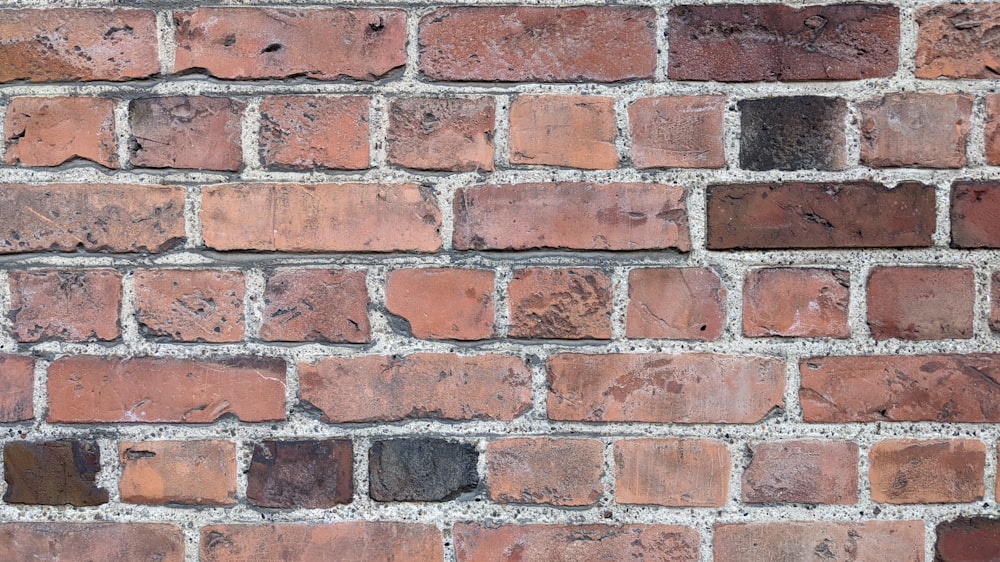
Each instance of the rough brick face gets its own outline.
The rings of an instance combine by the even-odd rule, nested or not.
[[[419,338],[468,340],[487,339],[493,335],[494,313],[493,293],[494,275],[493,271],[452,269],[411,269],[391,271],[386,282],[386,303],[388,311],[406,321],[413,336]]]
[[[100,451],[96,442],[68,441],[36,442],[14,441],[5,444],[3,450],[4,474],[7,490],[3,497],[4,502],[14,504],[93,506],[108,503],[109,493],[96,485],[97,474],[100,470]]]
[[[919,8],[915,19],[919,26],[916,59],[916,77],[921,78],[986,78],[995,79],[999,70],[996,52],[992,43],[1000,25],[1000,8],[995,4],[970,5],[954,3]]]
[[[473,445],[432,438],[377,440],[369,451],[369,488],[372,499],[379,501],[445,501],[475,490],[479,484],[478,465],[479,455]]]
[[[549,269],[535,268],[516,271],[508,288],[511,310],[511,326],[508,334],[513,338],[598,339],[611,339],[610,317],[612,304],[611,280],[600,270],[574,269]]]
[[[963,94],[900,93],[887,95],[882,98],[860,104],[861,119],[861,159],[863,164],[874,167],[960,168],[966,164],[966,148],[970,127],[970,117],[973,100],[971,96]]]
[[[521,95],[515,99],[510,108],[510,164],[547,165],[589,169],[612,169],[618,166],[618,155],[615,146],[616,130],[613,99],[608,97],[551,95]]]
[[[752,170],[842,170],[846,165],[846,158],[844,122],[847,104],[841,99],[817,96],[798,96],[794,97],[779,97],[740,101],[739,106],[741,120],[740,155],[740,167]]]
[[[310,170],[318,168],[355,170],[367,168],[369,164],[369,98],[357,96],[329,97],[308,96],[268,96],[260,104],[261,122],[260,155],[262,164],[270,168],[297,170]]]
[[[957,181],[952,184],[951,201],[951,244],[959,248],[1000,248],[1000,223],[996,219],[1000,210],[1000,182],[992,181]]]
[[[986,160],[988,164],[995,165],[1000,165],[1000,95],[995,94],[985,96],[986,119],[985,130],[985,142]]]
[[[1000,520],[983,517],[964,517],[939,523],[936,528],[937,541],[935,545],[935,562],[988,562],[996,557],[996,553],[1000,551]]]
[[[51,339],[78,341],[100,340],[105,341],[117,339],[120,335],[119,316],[122,276],[116,270],[99,269],[93,270],[43,271],[12,271],[9,275],[11,294],[11,314],[14,336],[21,342],[34,342]]]
[[[676,268],[648,269],[633,269],[629,274],[629,303],[626,320],[626,336],[632,338],[656,338],[710,340],[718,338],[724,329],[725,319],[725,304],[727,292],[718,275],[713,270],[706,268]]]
[[[614,442],[614,452],[616,483],[615,500],[621,504],[641,504],[677,507],[710,506],[722,506],[727,499],[731,460],[729,451],[724,443],[706,440],[688,439],[631,439]]]
[[[244,102],[226,98],[202,96],[174,96],[168,97],[135,99],[128,105],[132,132],[130,151],[130,160],[133,166],[156,168],[180,168],[235,171],[242,166],[242,152],[240,144],[241,116],[245,106]],[[206,150],[205,145],[212,146],[211,150]]]
[[[742,500],[748,503],[760,503],[855,504],[858,498],[858,446],[852,442],[840,441],[828,441],[791,440],[750,444],[748,449],[752,457],[742,476]]]
[[[803,560],[818,559],[833,562],[848,562],[857,560],[923,561],[924,533],[922,521],[803,522],[720,524],[715,527],[713,549],[715,562],[772,562],[778,554],[786,560]]]
[[[343,343],[367,343],[372,336],[367,309],[369,301],[364,272],[340,270],[310,269],[283,269],[276,271],[269,276],[263,297],[264,302],[263,321],[260,331],[260,338],[265,341],[309,341]]]
[[[967,339],[973,336],[973,310],[975,291],[973,269],[964,268],[921,267],[879,267],[872,270],[868,280],[868,324],[875,339],[885,339],[894,338],[916,340],[925,340],[951,338]]]
[[[247,498],[254,505],[267,508],[299,508],[322,509],[351,502],[353,495],[353,445],[349,438],[311,441],[266,441],[254,444],[252,461],[248,473]]]
[[[244,305],[245,282],[243,274],[237,271],[181,270],[140,270],[135,273],[135,289],[136,307],[140,330],[149,336],[163,336],[179,341],[233,342],[242,340],[245,320],[243,311]]]
[[[849,299],[849,271],[808,268],[766,268],[749,272],[744,282],[743,299],[743,332],[745,336],[821,337],[846,338],[850,336],[847,314]]]
[[[18,97],[12,100],[7,109],[4,126],[5,163],[29,166],[57,166],[77,158],[88,160],[109,168],[118,167],[115,133],[114,111],[118,102],[112,99],[91,97],[59,98]]]
[[[29,420],[34,417],[33,402],[34,360],[30,357],[7,354],[0,354],[0,423],[5,423]]]
[[[720,96],[667,96],[639,99],[632,103],[628,109],[632,140],[631,162],[638,168],[721,168],[726,164],[723,140],[723,123],[726,99]]]
[[[439,98],[415,97],[393,100],[389,110],[389,127],[386,138],[388,161],[393,164],[419,170],[446,171],[492,171],[494,167],[495,104],[492,98]]]
[[[895,504],[972,502],[983,498],[984,490],[984,471],[986,459],[985,445],[980,441],[963,439],[937,440],[906,440],[884,441],[874,444],[869,454],[870,464],[871,497],[874,502]]]
[[[155,505],[174,504],[197,505],[230,505],[236,503],[236,447],[234,443],[220,440],[205,440],[201,441],[158,441],[122,442],[119,446],[119,459],[123,466],[119,489],[122,502]]]
[[[490,498],[501,503],[549,504],[559,506],[585,506],[594,504],[603,494],[603,487],[600,480],[603,473],[603,443],[596,440],[560,438],[510,438],[490,442],[486,449],[487,477],[486,483]]]
[[[166,524],[94,522],[88,523],[42,522],[38,523],[0,523],[0,544],[5,545],[5,555],[17,560],[28,560],[42,553],[52,560],[156,560],[162,562],[183,562],[185,555],[184,534],[179,526]]]
[[[994,272],[991,277],[990,292],[990,313],[989,320],[990,326],[993,331],[1000,331],[1000,272]]]

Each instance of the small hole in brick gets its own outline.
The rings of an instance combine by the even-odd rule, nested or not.
[[[706,331],[707,329],[707,325],[704,324],[700,326],[699,330],[702,331]]]
[[[227,47],[233,46],[236,42],[236,36],[232,34],[229,34],[224,40],[223,45]]]
[[[271,53],[279,51],[283,49],[283,45],[276,43],[272,43],[263,49],[260,53]]]

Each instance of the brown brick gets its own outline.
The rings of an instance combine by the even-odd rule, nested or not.
[[[241,119],[246,103],[228,98],[197,96],[175,96],[137,99],[128,103],[132,136],[130,142],[130,159],[133,166],[156,168],[177,168],[237,171],[242,166]]]
[[[421,19],[419,25],[420,71],[432,80],[472,81],[577,82],[611,82],[652,77],[656,64],[655,11],[648,7],[595,6],[575,7],[537,7],[503,6],[499,7],[453,7],[437,9]]]
[[[15,422],[34,419],[33,405],[34,359],[30,357],[8,354],[0,354],[0,423]]]
[[[4,128],[5,153],[4,160],[7,164],[31,166],[57,166],[76,158],[86,159],[110,168],[118,168],[116,145],[114,111],[118,100],[92,97],[60,97],[52,98],[30,97],[18,97],[11,100],[6,112]]]
[[[872,269],[868,281],[868,324],[874,339],[881,340],[893,338],[916,340],[926,340],[950,338],[968,339],[973,337],[973,323],[975,296],[975,283],[973,270],[969,268],[937,267],[877,267]]]
[[[159,505],[174,504],[197,505],[231,505],[236,503],[236,446],[232,442],[217,440],[198,441],[164,441],[122,442],[119,446],[120,461],[123,467],[119,488],[122,502],[129,503]]]
[[[599,422],[756,423],[775,409],[783,407],[784,362],[775,358],[705,354],[607,354],[597,355],[575,354],[556,354],[548,360],[548,414],[550,419]]]
[[[96,485],[97,474],[100,470],[100,451],[96,442],[70,441],[30,442],[24,441],[12,441],[5,444],[3,449],[4,469],[4,479],[7,484],[7,490],[3,497],[4,502],[13,504],[95,506],[107,503],[109,499],[108,491]]]
[[[1000,520],[986,517],[962,517],[953,520],[940,522],[936,527],[935,562],[995,562],[997,554],[1000,550]]]
[[[368,168],[369,164],[369,98],[358,96],[268,96],[263,99],[260,106],[261,121],[260,156],[263,165],[273,168],[308,171],[318,168],[356,170]]]
[[[252,460],[248,473],[247,498],[254,505],[269,508],[298,508],[323,509],[351,502],[353,495],[353,446],[350,438],[306,441],[265,441],[254,444]]]
[[[41,556],[48,560],[140,561],[181,562],[185,560],[184,534],[177,525],[139,523],[108,523],[104,522],[82,523],[58,522],[18,523],[0,523],[0,544],[6,545],[4,555],[13,560],[31,560]]]
[[[952,246],[962,248],[1000,248],[1000,221],[996,221],[1000,213],[1000,182],[991,180],[985,181],[957,181],[952,183],[951,204],[951,226]]]
[[[62,357],[53,362],[48,370],[47,390],[49,399],[48,422],[53,423],[100,423],[117,422],[210,423],[225,415],[232,415],[244,422],[285,420],[285,362],[276,358],[246,357],[223,361],[194,360],[163,358],[135,358],[103,357],[82,355]]]
[[[511,338],[602,339],[611,339],[612,286],[610,278],[600,270],[579,268],[569,269],[532,268],[516,270],[508,288],[511,313],[509,334]]]
[[[916,60],[916,77],[921,78],[978,78],[995,79],[1000,71],[1000,65],[993,41],[1000,28],[1000,6],[993,4],[961,4],[956,3],[922,7],[917,11],[916,20],[919,27]]]
[[[269,276],[263,297],[264,302],[263,323],[260,329],[260,338],[265,341],[312,341],[342,343],[368,343],[371,339],[371,331],[367,309],[369,302],[364,271],[313,269],[282,269],[274,272]]]
[[[729,82],[827,80],[853,80],[891,76],[897,69],[900,31],[899,10],[896,6],[866,4],[795,7],[774,4],[744,5],[681,6],[670,9],[667,35],[670,39],[668,55],[668,77],[674,80],[707,80]]]
[[[729,451],[724,443],[700,439],[628,439],[614,442],[614,451],[616,482],[615,500],[620,504],[643,504],[675,507],[722,506],[727,500],[731,461]]]
[[[973,98],[966,94],[895,93],[857,105],[861,115],[861,160],[863,164],[875,167],[960,168],[966,165],[966,147],[970,126],[970,120]]]
[[[617,128],[615,123],[614,100],[609,97],[558,95],[519,95],[512,103],[510,109],[510,164],[548,165],[587,169],[615,169],[618,165],[618,156],[615,141]]]
[[[716,340],[723,332],[726,320],[725,307],[727,292],[718,275],[711,268],[652,268],[635,269],[629,272],[629,304],[626,317],[626,336],[630,338],[659,338],[705,340]]]
[[[434,339],[477,340],[493,337],[494,305],[493,299],[494,272],[485,270],[455,269],[418,269],[396,270],[389,273],[386,284],[386,304],[389,312],[399,316],[407,322],[413,336],[417,338]]]
[[[109,269],[46,271],[42,270],[10,271],[9,276],[11,295],[11,313],[14,337],[20,342],[34,342],[52,339],[58,339],[70,341],[113,340],[120,337],[119,316],[122,276],[118,271]]]
[[[458,188],[454,202],[455,225],[454,245],[457,250],[521,250],[550,248],[584,250],[608,250],[675,249],[685,252],[691,249],[683,187],[643,183],[619,183],[597,184],[558,182]]]
[[[719,185],[710,185],[707,193],[708,249],[718,249],[911,247],[930,246],[935,226],[935,199],[933,186],[910,182],[902,183],[891,189],[874,182],[826,183],[795,183]]]
[[[350,358],[329,358],[314,364],[299,364],[302,400],[324,412],[322,420],[333,423],[392,421],[417,418],[433,418],[447,420],[493,419],[509,421],[527,411],[531,405],[531,371],[523,360],[512,356],[486,355],[463,357],[446,354],[416,354],[403,357],[374,356]]]
[[[242,339],[244,327],[244,305],[245,283],[243,273],[238,271],[190,270],[140,270],[135,273],[135,303],[140,329],[144,334],[151,336],[164,336],[178,341],[237,342]]]
[[[992,165],[1000,165],[1000,94],[989,94],[985,96],[986,119],[985,128],[985,141],[986,163]]]
[[[401,251],[434,252],[441,247],[440,231],[441,217],[434,195],[428,189],[410,184],[230,184],[205,187],[202,192],[202,217],[206,246],[219,250],[247,250],[305,252],[386,252]]]
[[[34,82],[65,81],[121,81],[147,77],[158,73],[160,68],[157,51],[157,36],[155,14],[152,10],[110,9],[74,9],[46,8],[42,9],[5,9],[0,15],[0,35],[4,40],[0,45],[0,60],[6,61],[0,68],[0,82],[23,80]]]
[[[843,99],[826,96],[803,96],[799,95],[742,100],[737,103],[740,113],[740,167],[751,170],[814,170],[836,171],[843,170],[847,165],[845,122],[847,107]]]
[[[412,169],[442,171],[493,171],[494,150],[495,110],[494,100],[490,97],[472,98],[422,98],[403,98],[392,101],[389,108],[389,126],[386,138],[387,157],[390,163]]]
[[[844,270],[809,268],[762,268],[749,272],[744,282],[743,307],[743,334],[750,337],[772,336],[793,337],[821,337],[846,338],[850,336],[847,314],[849,299],[849,272]]]
[[[398,10],[259,8],[203,8],[173,13],[177,49],[174,66],[174,73],[197,71],[222,79],[253,79],[305,77],[320,80],[347,78],[373,80],[405,64],[405,12]]]
[[[559,506],[592,506],[603,494],[602,476],[604,443],[593,439],[551,438],[508,438],[489,442],[486,451],[487,475],[486,481],[490,499],[502,503],[549,504]]]
[[[722,96],[670,96],[639,99],[629,105],[628,112],[632,142],[631,158],[634,165],[639,168],[720,168],[725,166],[723,123],[727,99]]]
[[[971,502],[982,499],[984,492],[984,473],[986,458],[985,446],[981,441],[965,439],[949,439],[927,440],[902,439],[880,442],[873,445],[869,454],[870,464],[871,497],[874,502],[894,504],[949,503]]]
[[[991,277],[990,307],[990,313],[989,320],[990,326],[993,331],[1000,331],[1000,272],[994,272]]]
[[[923,521],[864,521],[846,522],[824,521],[792,522],[719,524],[715,526],[713,550],[715,562],[773,562],[777,559],[790,561],[819,560],[826,562],[852,562],[856,560],[923,562],[924,544]]]
[[[858,445],[848,441],[827,441],[789,440],[749,444],[749,449],[752,459],[742,475],[742,501],[750,503],[856,504],[858,498]]]

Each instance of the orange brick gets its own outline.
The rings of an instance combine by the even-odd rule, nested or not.
[[[713,549],[715,562],[775,562],[775,556],[780,554],[785,560],[801,561],[818,559],[831,562],[848,562],[859,560],[923,561],[924,545],[923,521],[868,521],[846,522],[822,521],[795,522],[719,524],[715,526]]]
[[[857,502],[858,486],[858,447],[854,442],[838,441],[790,440],[750,444],[749,449],[752,459],[742,475],[742,498],[744,502],[755,503],[853,504]]]
[[[5,148],[4,161],[9,164],[31,166],[57,166],[76,158],[86,159],[110,168],[118,168],[116,145],[114,111],[118,101],[112,99],[89,97],[59,97],[51,98],[29,97],[19,97],[12,99],[7,109],[4,128]]]
[[[129,503],[159,505],[172,504],[199,505],[231,505],[236,503],[236,446],[232,442],[217,440],[200,441],[164,441],[122,442],[119,446],[120,461],[123,467],[119,488],[122,502]]]
[[[508,287],[511,313],[509,336],[513,338],[602,339],[611,339],[611,323],[612,295],[611,280],[602,271],[591,269],[560,269],[532,268],[517,270]]]
[[[551,165],[587,169],[615,169],[618,165],[618,155],[614,144],[617,130],[614,112],[614,99],[609,97],[556,95],[519,95],[510,106],[510,164]]]
[[[629,303],[626,319],[626,336],[630,338],[657,338],[711,340],[718,338],[724,330],[726,321],[725,306],[727,292],[719,277],[713,270],[706,268],[670,268],[648,269],[633,269],[629,274]]]
[[[34,361],[32,357],[7,354],[0,354],[0,422],[14,422],[34,419],[33,405]]]
[[[602,476],[604,444],[597,440],[564,438],[509,438],[490,442],[486,451],[487,473],[487,486],[491,500],[503,503],[526,503],[549,504],[560,506],[592,506],[603,494]]]
[[[202,169],[226,171],[238,171],[242,165],[241,130],[241,117],[246,104],[233,99],[203,96],[175,96],[137,99],[130,102],[129,110],[132,133],[130,151],[131,164],[137,167]]]
[[[235,342],[242,340],[244,327],[244,305],[245,283],[243,274],[237,271],[185,270],[140,270],[135,273],[135,294],[137,315],[141,331],[150,336],[165,336],[178,341]]]
[[[11,295],[11,312],[14,336],[20,342],[34,342],[50,339],[60,339],[69,341],[114,340],[120,336],[119,316],[122,276],[118,271],[107,269],[89,270],[45,271],[34,270],[22,271],[10,271],[9,276]]]
[[[991,43],[1000,19],[1000,7],[994,4],[966,4],[957,2],[923,7],[917,10],[916,18],[918,30],[915,74],[917,78],[964,78],[995,79],[999,62]]]
[[[331,97],[327,96],[268,96],[263,99],[260,106],[261,122],[260,155],[261,161],[266,167],[306,171],[318,168],[356,170],[367,168],[369,164],[369,98],[358,96]]]
[[[978,440],[960,439],[916,440],[912,438],[879,442],[873,445],[869,454],[870,464],[871,497],[874,502],[896,504],[942,503],[961,503],[982,500],[984,493],[984,473],[986,458],[985,444]]]
[[[675,507],[722,506],[727,500],[731,461],[729,451],[723,442],[697,439],[628,439],[614,442],[615,471],[616,475],[615,497],[618,504],[643,504]]]
[[[850,336],[847,314],[849,299],[849,272],[842,270],[811,268],[763,268],[748,272],[744,283],[743,306],[743,334],[750,337],[780,336],[785,337],[821,337],[846,338]]]
[[[970,126],[970,118],[973,98],[965,94],[894,93],[878,99],[858,104],[861,115],[861,160],[864,165],[878,167],[960,168],[966,165],[966,147]]]
[[[260,331],[260,338],[265,341],[312,341],[346,343],[368,343],[372,337],[367,309],[369,302],[364,271],[355,271],[315,269],[285,269],[273,272],[268,279],[263,298],[264,302],[263,321]]]
[[[393,101],[389,109],[389,127],[386,139],[387,156],[390,163],[417,170],[464,171],[493,171],[494,152],[495,106],[492,97],[477,98],[406,98]]]
[[[406,320],[414,337],[426,339],[442,339],[473,340],[490,338],[493,334],[494,310],[493,298],[494,272],[484,270],[441,269],[411,269],[390,271],[386,284],[386,302],[388,311]]]
[[[631,158],[637,168],[720,168],[725,166],[723,135],[723,121],[726,105],[726,98],[721,96],[670,96],[638,99],[628,107],[632,141]]]
[[[975,290],[973,270],[968,268],[934,267],[877,267],[872,270],[868,282],[868,324],[873,337],[878,340],[894,338],[914,340],[929,340],[951,338],[968,339],[973,337],[973,325]]]
[[[51,560],[155,560],[159,562],[183,562],[185,558],[185,540],[181,528],[175,525],[138,523],[111,523],[105,522],[83,523],[57,522],[19,523],[0,523],[0,544],[4,544],[4,556],[12,560],[46,559]]]

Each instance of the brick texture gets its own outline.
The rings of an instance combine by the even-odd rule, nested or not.
[[[29,420],[34,417],[33,397],[34,375],[35,362],[32,358],[13,354],[0,354],[0,421],[5,423]]]
[[[476,98],[405,98],[394,101],[389,108],[389,127],[386,138],[388,161],[394,164],[418,170],[463,171],[492,171],[494,166],[495,106],[493,99],[486,97]]]
[[[117,103],[115,99],[90,97],[66,98],[43,98],[19,97],[13,99],[7,109],[4,126],[5,162],[9,164],[19,164],[27,166],[57,166],[77,158],[88,160],[109,168],[118,167],[116,148],[114,113]]]
[[[469,340],[486,339],[492,336],[494,324],[494,303],[493,299],[494,275],[492,271],[448,269],[420,269],[416,270],[397,270],[390,273],[386,283],[386,303],[388,311],[400,317],[406,321],[413,336],[419,338]]]
[[[271,96],[262,100],[260,107],[261,119],[260,156],[262,164],[270,168],[295,170],[328,169],[358,170],[369,167],[369,123],[370,101],[367,97],[355,96],[333,97],[305,96]]]
[[[588,169],[612,169],[618,166],[618,155],[614,145],[616,134],[613,98],[598,96],[525,95],[516,97],[510,108],[510,164],[547,165]]]
[[[511,323],[510,336],[515,338],[598,339],[610,339],[612,303],[611,281],[603,271],[589,269],[519,269],[508,286],[511,306]]]
[[[709,268],[666,268],[660,269],[644,268],[631,271],[629,275],[629,303],[626,322],[626,335],[631,338],[661,338],[703,340],[713,340],[720,336],[724,328],[727,291],[716,273]]]
[[[237,271],[141,270],[135,273],[136,310],[140,329],[150,336],[163,336],[180,341],[234,342],[242,340],[245,322],[244,313],[245,281],[242,273]]]
[[[182,562],[185,557],[184,535],[180,527],[171,524],[126,523],[95,522],[91,523],[44,522],[33,523],[4,522],[0,526],[0,543],[7,546],[6,555],[16,559],[29,559],[42,553],[54,560],[69,559],[114,560],[159,560],[163,562]]]
[[[893,94],[861,104],[861,159],[864,164],[874,167],[960,168],[966,164],[966,148],[970,127],[970,115],[973,101],[970,96],[962,94],[949,94],[945,95],[908,93],[904,94]],[[927,142],[927,138],[934,138],[936,142]]]
[[[994,78],[997,74],[997,55],[989,46],[1000,21],[1000,9],[996,4],[962,5],[956,3],[923,7],[917,12],[916,19],[918,26],[918,41],[916,57],[916,77],[921,78]]]
[[[353,495],[353,446],[351,441],[346,439],[332,439],[311,441],[266,441],[254,444],[252,458],[247,477],[247,497],[251,504],[267,508],[305,508],[320,509],[351,502]]]
[[[129,103],[129,111],[132,134],[130,142],[130,154],[131,164],[137,167],[164,168],[180,168],[235,171],[242,166],[242,154],[240,144],[241,116],[246,104],[229,98],[202,96],[173,96],[168,97],[136,99]],[[205,144],[211,146],[212,150],[203,150]]]
[[[922,523],[918,521],[801,522],[721,524],[715,527],[713,551],[716,562],[763,562],[772,560],[776,553],[791,560],[806,560],[810,557],[839,562],[867,559],[904,560],[923,560],[924,536]]]
[[[957,181],[952,184],[951,201],[951,242],[953,246],[961,248],[1000,248],[1000,227],[995,219],[996,213],[1000,211],[1000,183],[993,181]]]
[[[364,272],[340,270],[306,269],[281,269],[272,273],[268,278],[263,297],[264,307],[260,338],[266,341],[307,341],[349,343],[368,343],[372,334],[367,309],[369,301]]]
[[[869,476],[871,483],[871,496],[873,501],[892,504],[969,502],[982,499],[984,492],[984,471],[986,459],[985,445],[979,441],[963,439],[946,440],[900,440],[882,441],[871,447]]]
[[[210,525],[202,528],[200,546],[200,559],[206,562],[235,562],[249,558],[305,560],[322,560],[329,557],[331,552],[350,553],[350,558],[359,562],[374,562],[388,560],[411,560],[415,562],[435,562],[443,559],[443,541],[441,532],[435,525],[411,523],[354,521],[328,524],[286,524],[256,525],[250,524]]]
[[[18,271],[10,273],[11,315],[14,336],[21,342],[34,342],[51,339],[58,339],[70,341],[113,340],[120,336],[119,316],[122,276],[117,270],[99,269],[95,270],[50,271]]]
[[[868,280],[868,324],[874,338],[879,339],[893,338],[919,340],[952,338],[967,339],[972,337],[973,325],[973,302],[975,298],[973,270],[964,268],[918,267],[880,267],[872,270]]]
[[[486,449],[487,477],[486,483],[490,498],[501,503],[549,504],[559,506],[585,506],[594,504],[603,494],[603,488],[600,480],[603,473],[603,454],[604,446],[600,441],[587,439],[514,438],[492,441]]]
[[[849,271],[805,268],[768,268],[751,271],[745,278],[743,296],[743,332],[745,336],[822,337],[845,338],[850,336],[847,314],[849,299]]]
[[[746,503],[759,503],[854,504],[858,498],[858,446],[851,442],[833,441],[791,440],[751,444],[748,449],[752,457],[742,476],[742,498]]]
[[[236,445],[231,442],[216,440],[198,441],[158,441],[122,442],[119,446],[119,458],[123,467],[119,488],[122,502],[155,505],[175,504],[194,505],[231,505],[236,503]]]
[[[637,168],[722,168],[725,164],[723,129],[725,98],[720,96],[665,96],[635,100],[628,108],[628,115],[631,126],[632,144],[631,158]]]
[[[708,506],[720,506],[726,503],[731,463],[729,451],[724,443],[706,440],[682,439],[631,439],[614,442],[614,455],[616,479],[615,500],[622,504],[641,504],[677,507]]]

